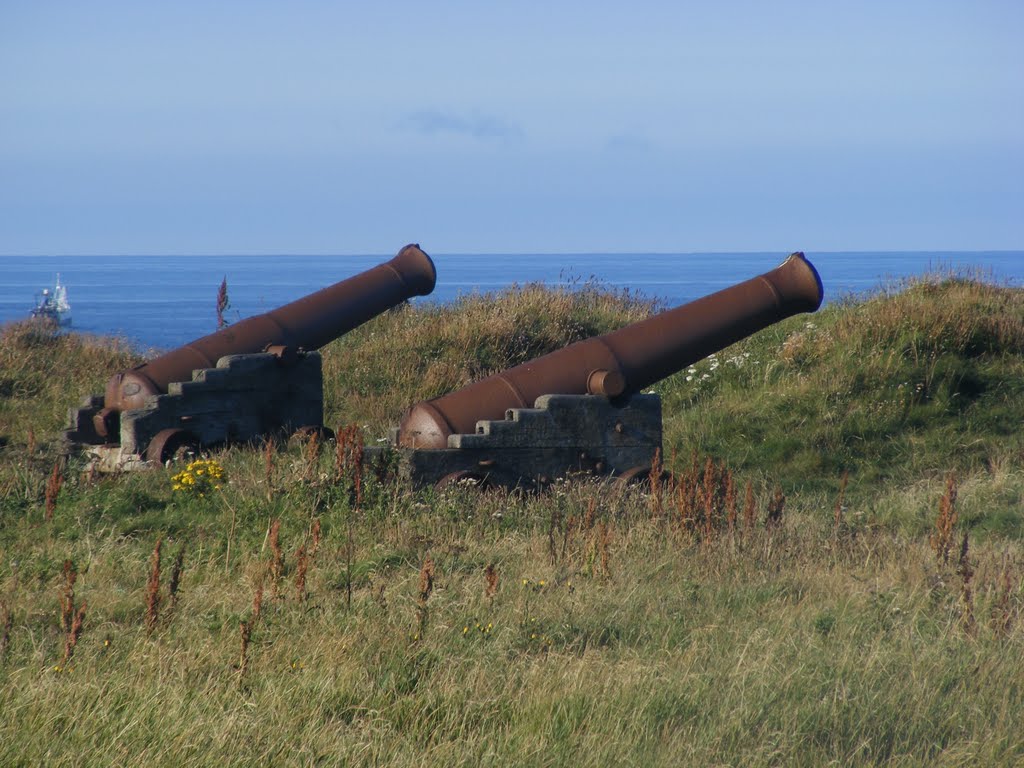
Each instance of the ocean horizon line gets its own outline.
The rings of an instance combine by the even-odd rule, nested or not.
[[[1024,253],[1024,246],[1017,248],[937,249],[848,249],[838,250],[798,249],[720,250],[634,250],[626,251],[610,250],[466,251],[427,251],[433,257],[526,256],[564,256],[568,257],[591,256],[693,256],[764,255],[787,254],[798,252],[827,255],[873,254],[910,255],[1007,254]],[[310,258],[364,258],[369,257],[386,258],[394,253],[384,252],[309,253],[304,252],[253,253],[240,252],[200,252],[178,253],[125,252],[109,253],[0,253],[0,258],[208,258],[278,258],[287,257]]]

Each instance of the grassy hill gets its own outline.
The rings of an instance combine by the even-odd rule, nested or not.
[[[0,720],[0,764],[106,764],[136,755],[153,764],[609,765],[1020,764],[1024,596],[1024,291],[945,277],[921,281],[786,321],[654,386],[665,404],[665,459],[677,486],[620,490],[598,482],[564,483],[537,497],[462,488],[412,493],[367,475],[356,492],[353,469],[332,443],[227,449],[210,456],[223,487],[198,496],[178,476],[184,465],[113,478],[88,477],[76,459],[54,473],[66,409],[136,360],[125,345],[15,325],[0,329]],[[648,302],[589,286],[577,293],[528,286],[443,307],[403,308],[383,315],[323,349],[328,424],[355,425],[368,445],[383,435],[404,407],[545,352],[648,315]]]

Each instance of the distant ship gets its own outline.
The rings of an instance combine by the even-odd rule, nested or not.
[[[53,289],[43,288],[41,296],[37,296],[36,306],[31,310],[31,317],[53,322],[62,327],[70,326],[72,321],[71,312],[71,306],[68,299],[67,289],[60,281],[60,275],[58,274]]]

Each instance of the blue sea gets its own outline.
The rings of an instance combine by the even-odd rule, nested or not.
[[[232,321],[265,312],[389,260],[393,254],[330,256],[8,256],[0,259],[0,324],[26,318],[43,287],[51,287],[58,272],[68,291],[73,317],[72,332],[123,337],[142,352],[169,349],[216,331],[215,299],[222,279],[226,279],[231,306],[226,317]],[[783,252],[759,253],[600,254],[432,254],[439,275],[433,295],[415,300],[449,302],[461,295],[499,290],[514,284],[535,283],[574,286],[591,280],[613,289],[627,289],[662,302],[663,306],[675,306],[770,270],[789,255]],[[968,274],[1001,284],[1020,287],[1024,278],[1024,251],[979,251],[975,252],[850,252],[806,253],[821,275],[828,301],[896,286],[904,279],[934,272]]]

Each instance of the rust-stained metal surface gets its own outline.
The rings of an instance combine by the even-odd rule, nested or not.
[[[214,368],[223,356],[273,351],[280,356],[299,348],[309,351],[315,350],[388,309],[414,296],[429,294],[435,286],[436,272],[432,260],[416,244],[406,246],[391,260],[270,312],[249,318],[178,348],[134,369],[116,374],[107,383],[103,409],[94,418],[95,430],[102,436],[116,436],[117,413],[144,407],[148,396],[167,393],[168,384],[191,380],[193,370]]]
[[[794,253],[781,265],[767,273],[605,335],[588,339],[472,384],[453,393],[414,405],[403,417],[396,437],[399,448],[447,449],[450,435],[475,433],[477,421],[503,419],[508,408],[531,408],[538,397],[545,394],[628,396],[733,343],[791,315],[817,310],[824,296],[821,281],[812,264],[800,253]]]

